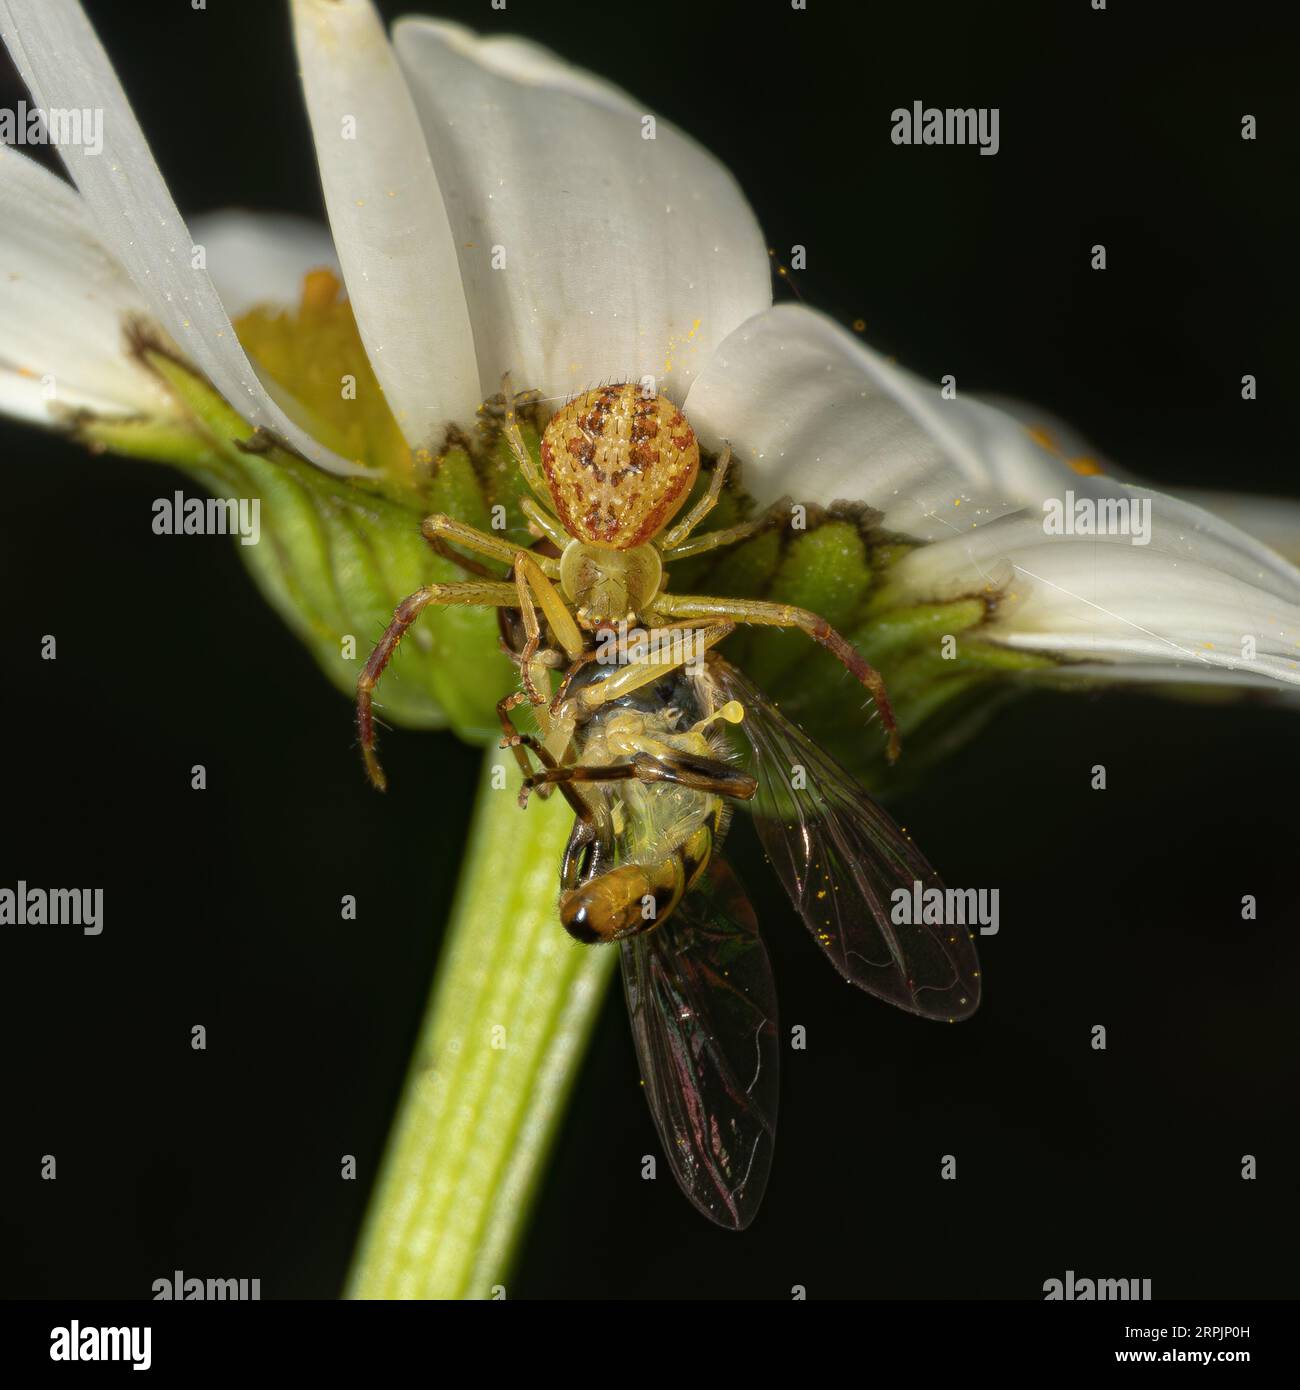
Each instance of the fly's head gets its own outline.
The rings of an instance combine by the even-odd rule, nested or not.
[[[548,422],[541,441],[541,464],[557,515],[572,539],[562,558],[562,584],[583,626],[593,629],[634,618],[657,591],[663,575],[658,553],[649,542],[673,519],[689,495],[699,473],[699,447],[692,429],[676,406],[664,396],[652,396],[633,383],[598,387],[572,400]]]

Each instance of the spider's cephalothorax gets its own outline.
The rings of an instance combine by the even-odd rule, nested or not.
[[[500,402],[484,408],[501,419],[503,434],[532,493],[519,503],[533,534],[555,546],[559,558],[510,543],[443,514],[426,517],[421,530],[434,548],[476,577],[463,583],[426,585],[401,603],[358,679],[358,727],[367,769],[376,787],[386,784],[374,752],[373,689],[399,641],[429,604],[470,604],[517,610],[526,638],[518,656],[522,689],[498,705],[509,742],[526,768],[520,739],[508,725],[508,711],[526,698],[557,748],[575,718],[586,717],[601,703],[625,696],[678,664],[660,657],[631,663],[609,680],[580,689],[567,701],[569,679],[596,655],[594,633],[627,621],[648,627],[648,638],[694,629],[691,651],[701,654],[724,639],[737,623],[800,629],[835,656],[870,691],[890,735],[890,758],[897,755],[898,735],[881,677],[849,643],[817,614],[780,602],[670,593],[664,565],[743,540],[782,520],[780,502],[761,517],[707,533],[693,534],[718,501],[727,474],[731,448],[724,442],[703,495],[675,522],[700,473],[700,449],[692,428],[674,402],[632,383],[593,388],[564,405],[544,426],[539,461],[529,452],[517,424],[517,401],[536,402],[536,392],[516,398],[507,375]],[[547,716],[543,672],[568,664],[569,672]],[[510,576],[497,579],[465,550],[510,567]]]
[[[545,427],[539,452],[549,496],[570,539],[561,558],[561,585],[581,625],[588,628],[635,619],[657,592],[663,574],[658,551],[648,543],[670,522],[685,501],[698,477],[700,457],[696,436],[679,409],[669,400],[627,383],[589,390],[559,410]]]

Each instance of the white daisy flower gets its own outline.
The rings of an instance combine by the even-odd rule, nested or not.
[[[875,509],[887,557],[860,576],[857,638],[884,631],[893,688],[942,694],[934,626],[907,616],[960,609],[977,679],[997,675],[1210,681],[1300,687],[1300,571],[1249,532],[1295,554],[1295,515],[1219,498],[1246,531],[1190,500],[1156,494],[1094,460],[1065,433],[911,376],[813,309],[772,303],[768,251],[751,209],[729,172],[692,140],[612,85],[519,38],[480,39],[459,25],[407,18],[388,37],[368,0],[291,0],[294,33],[330,227],[232,212],[187,225],[173,201],[115,74],[77,0],[0,0],[0,33],[40,107],[102,113],[102,149],[61,147],[71,186],[14,149],[0,147],[0,411],[187,465],[202,481],[262,480],[279,544],[240,550],[268,594],[342,687],[356,682],[358,656],[339,657],[339,637],[369,630],[434,561],[419,535],[415,462],[442,458],[420,481],[454,489],[453,449],[507,373],[556,405],[597,382],[654,380],[715,453],[728,441],[752,499],[826,505],[841,500]],[[350,1289],[359,1296],[456,1297],[498,1289],[615,955],[566,949],[554,919],[555,868],[571,826],[558,799],[518,815],[488,766],[445,956]],[[442,612],[412,635],[427,702],[388,706],[405,723],[453,722],[479,735],[501,685],[462,639],[440,661],[430,629],[476,634],[477,647],[499,662],[491,614]],[[175,457],[189,428],[206,432],[200,463]],[[506,1020],[509,1047],[484,1046],[480,1020]],[[337,367],[367,380],[340,410]],[[305,553],[291,583],[275,566]],[[161,422],[152,444],[129,434]],[[332,266],[349,296],[340,314]]]
[[[920,604],[973,594],[989,600],[981,639],[1057,658],[1090,675],[1300,684],[1300,570],[1235,525],[1192,503],[1070,466],[1063,450],[1003,408],[942,393],[882,358],[828,318],[801,305],[772,306],[766,244],[743,194],[726,170],[688,137],[608,83],[519,38],[479,38],[456,24],[405,18],[388,37],[368,0],[292,0],[293,27],[336,257],[371,368],[410,450],[436,450],[450,427],[467,428],[506,372],[557,403],[599,381],[650,379],[681,407],[706,447],[731,441],[746,489],[760,504],[785,494],[811,504],[846,499],[878,508],[885,528],[919,543],[889,577],[900,599]],[[174,204],[109,61],[76,0],[0,0],[0,31],[40,107],[103,109],[103,152],[62,148],[76,192],[11,148],[0,154],[0,408],[30,419],[64,419],[67,408],[144,416],[173,409],[154,378],[124,351],[123,322],[146,317],[246,420],[331,474],[368,475],[374,461],[345,455],[313,429],[313,413],[242,346],[230,319],[255,302],[286,296],[302,269],[334,260],[329,243],[295,220],[226,216],[189,229]],[[1050,529],[1052,508],[1080,510],[1150,517],[1144,542],[1128,530]],[[1293,513],[1268,525],[1274,540],[1294,536]],[[1249,527],[1261,519],[1228,499]]]

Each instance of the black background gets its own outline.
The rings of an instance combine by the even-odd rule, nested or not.
[[[334,1296],[340,1289],[434,968],[471,804],[478,754],[447,735],[390,735],[388,799],[369,794],[355,761],[349,708],[256,596],[229,543],[153,536],[150,506],[179,476],[10,426],[0,432],[6,824],[0,882],[103,884],[108,908],[102,937],[9,929],[3,939],[0,1289],[8,1295],[143,1297],[169,1271],[262,1278],[263,1297]],[[957,1031],[910,1019],[844,989],[782,906],[752,844],[737,834],[733,855],[762,902],[787,1024],[807,1025],[809,1050],[785,1056],[781,1145],[762,1218],[740,1239],[711,1229],[664,1179],[641,1182],[640,1155],[657,1151],[617,993],[606,1005],[558,1144],[511,1297],[784,1297],[799,1283],[813,1296],[1033,1298],[1053,1275],[1151,1277],[1157,1297],[1294,1296],[1297,931],[1295,799],[1300,741],[1293,712],[1256,703],[1213,709],[1117,694],[1092,699],[1039,695],[1015,705],[899,808],[949,882],[1002,888],[1002,934],[984,944],[985,1006]],[[1288,385],[1296,378],[1294,32],[1268,4],[1140,6],[935,4],[577,3],[477,0],[438,12],[535,37],[608,76],[699,138],[734,169],[777,251],[808,247],[801,293],[925,374],[1040,402],[1084,429],[1101,450],[1151,480],[1296,494]],[[258,0],[90,5],[182,210],[235,204],[316,212],[320,200],[284,9]],[[1002,152],[892,146],[889,111],[913,102],[1000,107]],[[362,1181],[339,1181],[340,1154],[358,1155]],[[338,921],[342,893],[359,895],[360,921]],[[1108,244],[1110,270],[1087,268],[1093,242]],[[1244,371],[1259,375],[1260,400],[1239,400]],[[58,1182],[39,1180],[41,1154],[58,1155]],[[943,1153],[957,1154],[959,1181],[938,1180]],[[1238,138],[1242,113],[1259,117],[1257,142]],[[58,635],[58,661],[38,659],[42,634]],[[1240,921],[1242,894],[1258,896],[1259,921]],[[188,789],[193,763],[209,768],[206,793]],[[1240,1180],[1242,1154],[1259,1156],[1259,1180]],[[1092,764],[1107,765],[1109,790],[1089,790]],[[192,1023],[207,1024],[208,1051],[190,1050]],[[1109,1051],[1089,1049],[1095,1023],[1108,1026]],[[4,68],[0,102],[23,93]]]

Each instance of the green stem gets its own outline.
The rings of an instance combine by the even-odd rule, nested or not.
[[[617,952],[578,946],[561,930],[556,913],[557,871],[573,816],[561,798],[532,802],[524,813],[516,805],[516,777],[492,776],[503,755],[488,753],[448,937],[347,1292],[354,1298],[483,1298],[502,1287]]]

